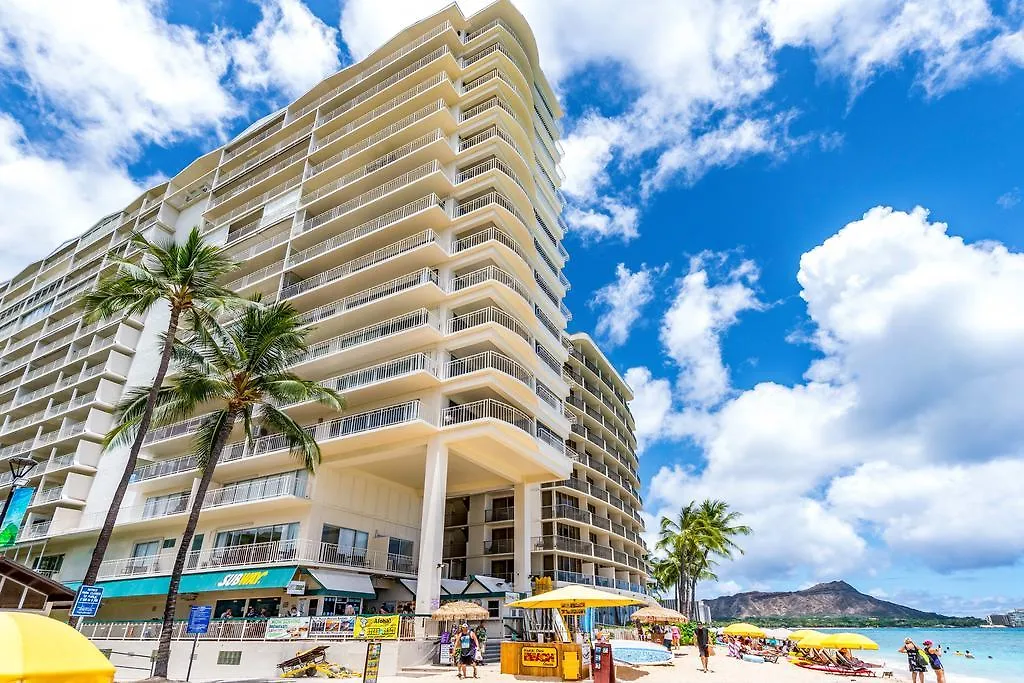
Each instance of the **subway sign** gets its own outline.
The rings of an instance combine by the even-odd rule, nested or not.
[[[250,571],[225,574],[221,580],[215,585],[220,588],[234,588],[242,586],[257,586],[262,580],[268,576],[269,571]]]

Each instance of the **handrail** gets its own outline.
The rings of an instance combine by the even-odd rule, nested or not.
[[[454,316],[447,321],[446,334],[454,334],[466,329],[488,323],[495,323],[501,325],[514,332],[529,343],[532,338],[528,327],[515,317],[495,306],[490,306],[485,308]]]
[[[425,268],[399,277],[310,310],[299,317],[302,324],[314,324],[326,318],[334,316],[359,306],[370,303],[379,299],[429,282],[438,284],[438,273],[435,269]]]
[[[466,374],[486,369],[494,369],[512,377],[529,386],[533,384],[533,374],[513,359],[496,351],[488,350],[461,358],[452,359],[445,365],[445,379],[451,379]]]
[[[448,292],[453,293],[489,280],[495,280],[509,287],[527,301],[531,301],[528,291],[521,281],[497,266],[489,265],[477,270],[452,278],[448,286]]]
[[[239,177],[250,169],[283,150],[298,142],[304,137],[309,135],[314,127],[311,123],[288,136],[278,143],[260,153],[234,169],[232,174],[218,179],[211,191],[215,191]]]
[[[437,326],[436,316],[431,311],[421,308],[408,313],[397,316],[312,345],[308,348],[305,356],[301,362],[306,362],[313,359],[382,339],[408,330],[427,325]]]

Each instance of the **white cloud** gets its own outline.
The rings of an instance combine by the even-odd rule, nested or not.
[[[1015,187],[1004,193],[997,198],[996,202],[1001,208],[1009,210],[1021,203],[1021,193],[1019,187]]]
[[[727,268],[728,255],[705,253],[691,259],[689,273],[678,281],[674,299],[663,319],[660,332],[660,339],[668,354],[680,369],[679,388],[683,400],[689,404],[714,405],[726,395],[730,382],[721,354],[721,335],[737,321],[741,312],[764,308],[754,290],[759,274],[753,262],[747,260],[721,274],[721,282],[712,283],[709,269],[720,270]]]
[[[253,89],[266,89],[272,86],[280,90],[291,99],[304,92],[328,74],[338,70],[340,64],[336,36],[338,32],[316,17],[304,3],[298,0],[264,0],[261,4],[262,18],[249,37],[232,41],[230,47],[237,71],[236,78],[241,86]]]
[[[649,268],[644,264],[635,272],[629,270],[622,262],[616,266],[616,280],[602,287],[595,292],[590,305],[605,309],[599,316],[596,327],[596,333],[609,347],[620,346],[626,342],[633,326],[639,319],[645,306],[653,299],[653,281],[663,272],[664,268]]]
[[[107,164],[70,164],[42,155],[29,144],[20,125],[7,115],[0,113],[0,206],[4,206],[4,217],[0,232],[0,281],[16,273],[31,261],[42,256],[44,251],[81,232],[112,208],[123,205],[142,190],[124,170]]]
[[[637,422],[646,446],[654,439],[689,440],[704,455],[698,464],[663,468],[651,481],[651,509],[670,512],[692,499],[715,497],[730,501],[756,531],[744,544],[748,552],[729,569],[729,577],[741,580],[792,575],[799,570],[814,580],[884,563],[876,549],[882,545],[904,561],[922,563],[940,572],[1013,563],[1024,557],[1024,542],[1013,532],[1024,523],[1024,504],[1014,492],[1024,472],[1024,425],[1019,418],[1019,388],[1024,382],[1024,300],[1024,256],[993,242],[966,243],[919,208],[907,213],[877,206],[801,257],[798,279],[813,329],[809,339],[821,356],[809,366],[804,382],[789,386],[766,382],[736,393],[712,410],[687,403],[693,376],[692,364],[669,354],[681,379],[656,378],[645,368],[632,368],[626,376],[651,408],[645,422]],[[697,330],[714,328],[692,311],[678,316]],[[709,342],[685,346],[717,352],[716,336]]]
[[[615,238],[627,243],[638,236],[639,210],[635,207],[625,205],[607,196],[598,200],[595,205],[585,208],[570,205],[566,208],[565,219],[571,229],[579,233],[584,241]]]
[[[680,178],[691,184],[717,166],[731,166],[757,154],[775,158],[818,138],[828,145],[835,137],[821,134],[790,137],[787,126],[798,112],[776,110],[770,91],[777,79],[776,55],[787,46],[810,49],[823,75],[849,80],[854,95],[885,70],[896,69],[912,58],[919,82],[928,95],[938,95],[980,74],[997,73],[1024,63],[1024,34],[1019,13],[994,14],[986,0],[719,0],[697,3],[662,0],[628,3],[611,0],[522,0],[516,4],[533,26],[546,74],[560,87],[588,66],[601,69],[600,79],[613,101],[606,112],[585,112],[564,140],[565,189],[570,199],[570,226],[590,239],[623,237],[600,198],[637,212],[646,195]],[[415,20],[447,5],[449,0],[348,0],[342,8],[342,34],[355,56],[359,58]],[[639,163],[653,167],[636,190],[609,185],[609,169],[631,170]],[[487,4],[487,0],[463,0],[459,6],[469,15]]]

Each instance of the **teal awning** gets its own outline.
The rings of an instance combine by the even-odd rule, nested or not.
[[[297,570],[296,566],[259,569],[239,569],[231,571],[210,572],[194,574],[184,574],[181,579],[178,593],[190,593],[277,588],[285,588]],[[163,576],[96,582],[104,591],[103,598],[115,598],[166,594],[169,586],[169,577]],[[79,583],[67,584],[72,589],[77,590]]]

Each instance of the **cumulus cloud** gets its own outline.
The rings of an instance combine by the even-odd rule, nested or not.
[[[265,90],[271,87],[279,88],[285,96],[293,98],[306,91],[325,76],[339,69],[340,63],[336,38],[338,31],[317,18],[304,3],[298,0],[269,0],[261,3],[262,18],[249,37],[232,41],[230,47],[237,71],[236,78],[242,87]]]
[[[316,19],[300,0],[265,0],[261,5],[264,17],[248,37],[223,28],[206,34],[168,20],[164,4],[142,0],[104,0],[56,3],[11,0],[0,13],[0,70],[26,97],[5,103],[0,111],[0,194],[5,210],[0,228],[4,248],[0,257],[0,278],[88,227],[104,214],[119,208],[142,188],[127,169],[148,144],[167,146],[187,138],[224,139],[228,124],[246,115],[246,108],[237,95],[237,87],[269,89],[293,95],[338,65],[335,32]],[[31,244],[19,238],[32,233]]]
[[[590,305],[604,309],[599,316],[596,327],[596,333],[609,347],[620,346],[626,342],[633,326],[639,319],[645,307],[653,298],[653,285],[656,278],[663,272],[665,268],[649,268],[644,264],[635,272],[629,270],[622,262],[616,266],[616,280],[602,287],[596,291]]]
[[[1015,187],[1004,193],[997,198],[996,203],[1002,208],[1008,210],[1013,208],[1021,203],[1021,193],[1019,187]]]
[[[682,355],[665,346],[679,378],[657,377],[646,368],[633,368],[626,374],[649,413],[638,425],[644,446],[659,438],[695,444],[702,457],[694,464],[665,467],[651,480],[650,504],[669,513],[693,498],[722,497],[744,512],[756,535],[744,541],[748,552],[729,570],[746,579],[803,574],[818,580],[879,563],[878,548],[888,547],[906,559],[942,572],[1011,564],[1024,557],[1024,542],[1012,532],[1024,523],[1024,504],[1013,492],[1024,471],[1024,426],[1019,418],[1019,387],[1024,380],[1024,301],[1024,255],[992,242],[967,243],[920,208],[905,212],[877,206],[801,257],[798,279],[812,330],[809,340],[819,354],[800,383],[789,385],[765,382],[743,391],[732,389],[718,406],[695,406],[688,399],[694,373],[691,356],[715,352],[718,337],[684,334],[676,338]],[[699,321],[701,316],[692,312],[679,318]],[[711,386],[722,387],[720,371]]]

